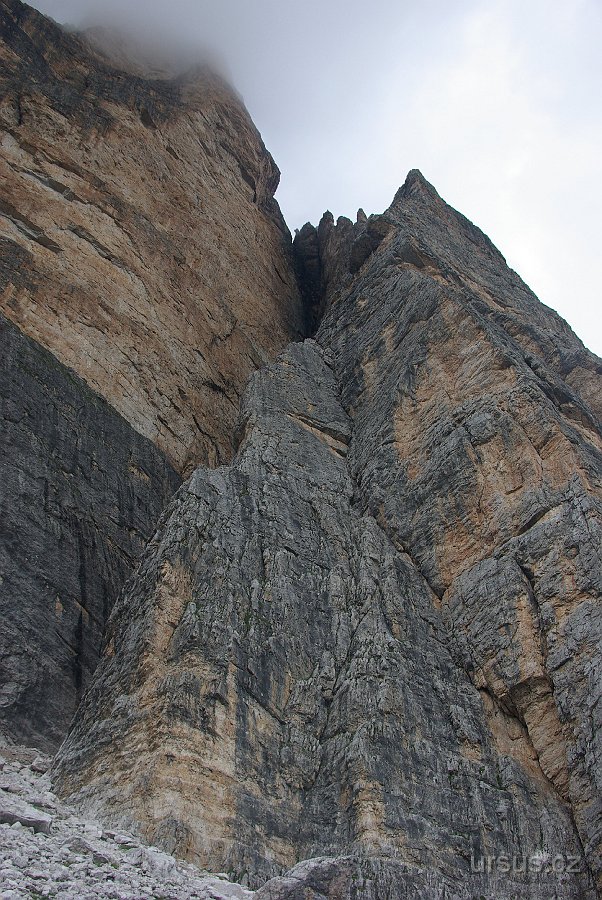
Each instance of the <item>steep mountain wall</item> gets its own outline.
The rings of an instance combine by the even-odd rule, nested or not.
[[[384,216],[335,221],[327,214],[317,230],[305,227],[297,238],[297,264],[317,333],[251,378],[241,409],[240,447],[232,465],[213,472],[200,468],[178,492],[111,618],[107,652],[56,763],[56,783],[75,803],[114,824],[124,824],[165,848],[258,885],[300,860],[309,860],[258,892],[267,898],[496,897],[563,898],[594,897],[601,878],[600,729],[600,508],[601,436],[597,417],[602,367],[556,314],[542,306],[478,229],[446,205],[417,172],[412,172]]]
[[[330,304],[317,338],[333,352],[344,407],[353,415],[355,431],[348,460],[364,510],[372,513],[398,546],[408,552],[432,588],[451,636],[454,656],[481,692],[489,715],[509,715],[523,726],[545,776],[570,805],[593,870],[602,875],[602,809],[600,791],[602,740],[600,721],[602,629],[601,506],[602,445],[599,414],[602,391],[602,362],[586,350],[559,315],[541,305],[480,231],[445,204],[419,173],[412,173],[379,224],[386,236],[353,277],[354,257],[370,224],[321,224],[323,268]]]
[[[55,749],[63,738],[99,657],[104,628],[113,600],[135,564],[165,504],[180,483],[178,475],[150,441],[133,431],[122,417],[54,357],[0,315],[0,399],[3,417],[0,432],[0,618],[0,732],[11,739],[42,748]]]
[[[2,132],[0,225],[5,266],[0,307],[6,316],[78,373],[140,432],[154,442],[180,472],[205,462],[213,465],[229,459],[240,391],[249,373],[302,333],[302,312],[291,262],[290,238],[273,197],[280,175],[240,100],[216,78],[203,70],[186,78],[144,77],[116,68],[77,36],[69,34],[17,0],[1,0],[0,11],[2,73],[0,77],[0,125]]]
[[[0,303],[3,358],[1,428],[4,455],[0,496],[2,516],[0,591],[0,729],[13,738],[53,750],[59,744],[98,657],[104,623],[115,598],[181,475],[200,463],[215,465],[230,458],[240,393],[249,373],[303,333],[304,316],[293,270],[290,237],[273,197],[280,174],[237,95],[204,70],[185,79],[123,70],[77,35],[68,33],[18,0],[0,0]]]
[[[158,846],[259,887],[258,900],[400,900],[404,898],[592,898],[602,890],[602,807],[601,406],[602,366],[557,315],[540,304],[482,232],[447,205],[417,171],[411,173],[385,214],[305,225],[292,245],[274,198],[279,173],[238,97],[208,71],[180,78],[123,66],[16,0],[0,0],[0,311],[2,422],[0,472],[0,727],[7,737],[54,749],[89,684],[54,770],[55,785],[87,814],[135,831]],[[107,619],[104,654],[93,676]]]

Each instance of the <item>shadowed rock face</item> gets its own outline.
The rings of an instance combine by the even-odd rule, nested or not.
[[[1,154],[0,235],[3,261],[0,284],[0,307],[6,316],[75,371],[138,431],[158,445],[178,471],[190,472],[198,463],[218,464],[230,458],[240,392],[250,372],[302,335],[303,316],[291,260],[289,235],[273,196],[279,181],[278,170],[237,95],[205,70],[181,79],[129,73],[18,0],[0,0],[0,126]]]
[[[131,572],[164,506],[181,480],[155,445],[135,432],[122,417],[52,356],[0,315],[0,397],[2,413],[0,435],[0,735],[44,749],[56,749],[65,734],[99,656],[105,624],[113,602],[127,575]]]

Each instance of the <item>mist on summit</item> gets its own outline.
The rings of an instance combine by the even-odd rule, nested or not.
[[[377,0],[369,5],[355,0],[308,0],[302,4],[269,0],[152,0],[129,0],[35,0],[34,7],[77,28],[100,24],[126,32],[180,61],[209,60],[224,71],[241,94],[283,174],[277,198],[291,230],[318,219],[325,207],[352,218],[360,205],[370,212],[383,212],[407,170],[418,166],[446,197],[495,239],[509,262],[545,302],[565,316],[590,349],[602,353],[602,325],[599,314],[599,283],[591,262],[598,255],[597,212],[602,204],[602,100],[598,87],[601,79],[602,7],[596,0],[568,0],[551,8],[548,0],[460,0],[452,4],[436,0]]]

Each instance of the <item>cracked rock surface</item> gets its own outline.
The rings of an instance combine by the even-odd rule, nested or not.
[[[164,452],[176,470],[188,473],[199,463],[217,464],[229,458],[240,393],[249,374],[302,332],[302,311],[292,265],[289,234],[274,197],[280,174],[240,99],[228,86],[204,69],[182,78],[158,71],[128,71],[81,36],[66,30],[18,0],[0,0],[0,176],[3,180],[0,201],[0,308],[7,317],[76,372],[136,429]]]
[[[563,320],[537,300],[482,232],[444,202],[418,171],[412,171],[385,213],[303,226],[292,250],[274,196],[279,173],[239,100],[215,77],[172,78],[158,72],[122,71],[112,59],[15,0],[0,0],[2,35],[0,274],[2,333],[12,358],[27,362],[22,386],[9,366],[5,423],[13,451],[3,537],[20,590],[0,581],[6,622],[0,659],[10,679],[0,701],[17,723],[19,689],[35,671],[29,626],[46,639],[41,661],[54,660],[58,645],[97,647],[105,617],[146,536],[153,535],[109,616],[103,657],[52,768],[52,794],[45,759],[20,761],[4,750],[0,815],[5,896],[55,895],[112,897],[257,895],[258,900],[508,900],[592,900],[602,892],[602,499],[602,361],[587,351]],[[60,674],[72,689],[54,740],[83,688],[81,663],[86,651],[67,672],[42,665],[38,701],[22,707],[42,735],[61,705]],[[31,490],[33,514],[18,512],[18,536],[8,515]],[[169,501],[153,533],[154,516],[181,476],[189,476]],[[48,536],[43,567],[36,562],[41,532]],[[228,875],[206,877],[176,859]]]
[[[432,588],[453,656],[482,695],[485,716],[500,747],[528,752],[571,811],[590,866],[602,889],[602,523],[600,398],[602,394],[602,361],[588,351],[558,314],[544,307],[505,262],[485,234],[444,203],[419,172],[412,172],[383,217],[385,236],[354,276],[353,253],[368,225],[325,218],[318,229],[323,285],[328,305],[316,339],[331,350],[344,408],[354,417],[348,460],[362,509],[373,514],[397,547],[407,552]],[[525,739],[507,743],[498,726],[502,718]]]
[[[69,369],[0,314],[0,474],[2,519],[0,549],[0,734],[18,743],[40,747],[48,753],[58,749],[100,655],[104,629],[113,600],[136,563],[162,509],[182,480],[152,443],[134,431],[120,415]]]

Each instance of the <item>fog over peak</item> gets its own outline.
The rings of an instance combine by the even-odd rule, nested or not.
[[[385,210],[409,169],[417,166],[445,199],[481,226],[543,302],[559,310],[589,347],[602,354],[602,325],[599,314],[598,211],[602,203],[602,123],[599,85],[601,80],[602,6],[598,0],[570,0],[552,5],[546,0],[456,0],[372,0],[307,0],[302,4],[274,0],[131,0],[37,0],[32,5],[59,21],[80,29],[100,25],[130,34],[178,67],[205,60],[225,74],[241,94],[283,174],[277,197],[291,229],[318,219],[326,208],[353,218],[359,206],[369,213]]]

